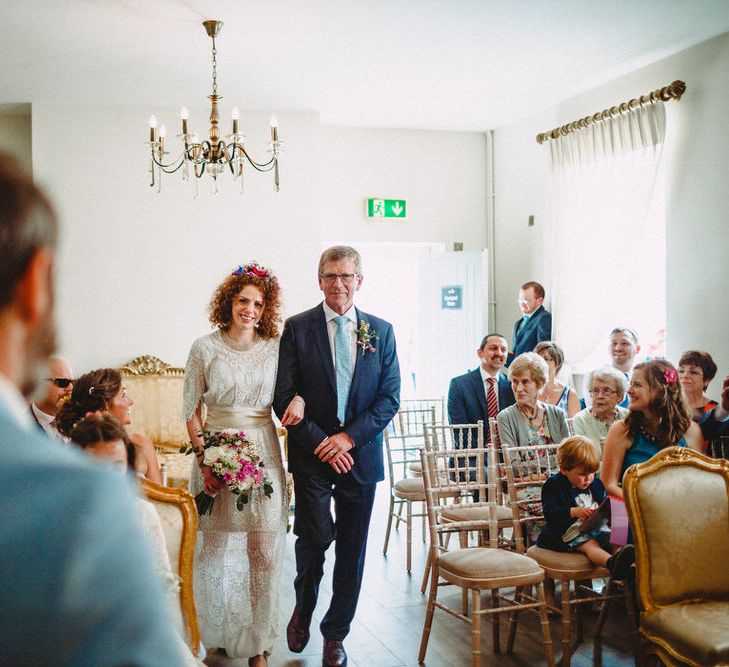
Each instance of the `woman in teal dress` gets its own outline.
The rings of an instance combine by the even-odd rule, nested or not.
[[[663,360],[653,360],[635,366],[628,391],[629,401],[629,412],[626,418],[615,422],[608,432],[603,455],[602,480],[608,494],[623,498],[621,485],[623,476],[628,467],[648,460],[663,448],[673,446],[689,447],[698,451],[704,452],[704,442],[699,427],[690,418],[681,393],[677,370],[670,362]]]

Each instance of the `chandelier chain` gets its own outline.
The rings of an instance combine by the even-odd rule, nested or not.
[[[215,44],[215,39],[213,36],[212,41],[212,60],[213,82],[213,92],[212,90],[213,95],[217,95],[217,67],[216,56],[217,52]]]

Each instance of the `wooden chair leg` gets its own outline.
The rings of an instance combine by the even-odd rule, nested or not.
[[[435,602],[437,594],[438,586],[439,569],[437,563],[432,565],[431,570],[431,580],[430,591],[427,604],[423,630],[418,657],[418,662],[422,663],[425,659],[435,607]]]
[[[508,654],[512,653],[515,639],[518,621],[518,611],[514,611],[509,614],[509,623],[507,645],[506,652]],[[523,596],[522,593],[523,589],[519,587],[516,588],[514,597],[515,601],[520,602]]]
[[[428,583],[431,566],[431,561],[432,557],[430,548],[428,548],[425,567],[423,576],[421,584],[421,594],[424,594],[426,592]]]
[[[562,598],[561,602],[562,614],[562,646],[563,650],[562,667],[569,667],[570,663],[572,646],[571,635],[571,616],[570,595],[571,582],[568,580],[561,580],[561,594]]]
[[[411,573],[412,565],[412,501],[408,500],[407,503],[406,513],[407,527],[407,571],[409,575]]]
[[[383,556],[384,554],[386,557],[389,540],[393,518],[394,508],[394,498],[391,494],[390,499],[387,526],[385,540],[383,548]]]
[[[601,607],[597,622],[594,630],[593,637],[598,640],[601,638],[602,631],[607,615],[609,605],[611,601],[606,599],[601,602]],[[610,577],[606,586],[604,595],[609,596],[613,594],[615,589],[615,583],[611,577]]]
[[[481,591],[477,589],[471,590],[472,596],[471,636],[472,652],[472,667],[481,667]]]
[[[499,623],[500,614],[496,613],[492,614],[492,639],[493,651],[496,655],[500,653],[500,621]],[[499,589],[492,589],[491,594],[491,605],[492,609],[497,609],[500,605],[498,596],[499,592]]]
[[[541,582],[537,587],[537,600],[543,605],[539,608],[540,618],[540,623],[542,628],[543,638],[548,667],[554,667],[554,652],[551,637],[551,632],[547,610],[545,602],[545,598],[543,585]]]

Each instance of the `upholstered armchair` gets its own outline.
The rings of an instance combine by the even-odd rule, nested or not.
[[[671,447],[663,450],[647,462],[629,468],[623,480],[623,489],[636,547],[637,589],[640,606],[640,642],[637,664],[647,664],[656,657],[668,665],[729,665],[729,461],[709,458],[690,449]]]
[[[152,439],[157,451],[158,460],[166,465],[169,485],[186,487],[189,481],[192,458],[179,453],[180,446],[189,440],[182,414],[184,375],[184,368],[173,367],[156,357],[145,355],[136,358],[117,370],[122,374],[124,383],[134,401],[133,414],[134,419],[133,430],[143,433]]]
[[[197,523],[197,513],[194,500],[188,491],[178,488],[163,487],[145,479],[140,479],[141,488],[147,499],[153,505],[159,516],[169,557],[172,573],[179,578],[179,606],[172,604],[173,618],[180,636],[184,638],[194,656],[198,655],[200,643],[200,633],[193,592],[193,565]]]

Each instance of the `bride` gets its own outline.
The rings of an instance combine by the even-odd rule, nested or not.
[[[286,483],[278,437],[271,411],[278,359],[280,291],[277,279],[269,269],[252,263],[239,267],[217,287],[210,304],[210,320],[217,330],[194,341],[187,360],[184,389],[184,413],[188,432],[193,444],[203,445],[202,431],[230,428],[244,431],[258,446],[274,489],[271,498],[255,493],[241,512],[236,509],[236,496],[224,489],[207,468],[193,467],[190,486],[193,496],[203,490],[216,497],[211,514],[200,517],[195,557],[195,593],[204,645],[235,658],[248,658],[249,665],[264,666],[281,626],[278,614],[279,580],[283,562],[287,517]],[[303,399],[294,398],[281,422],[285,425],[298,423],[303,415]],[[202,410],[203,402],[208,413],[204,424]]]

